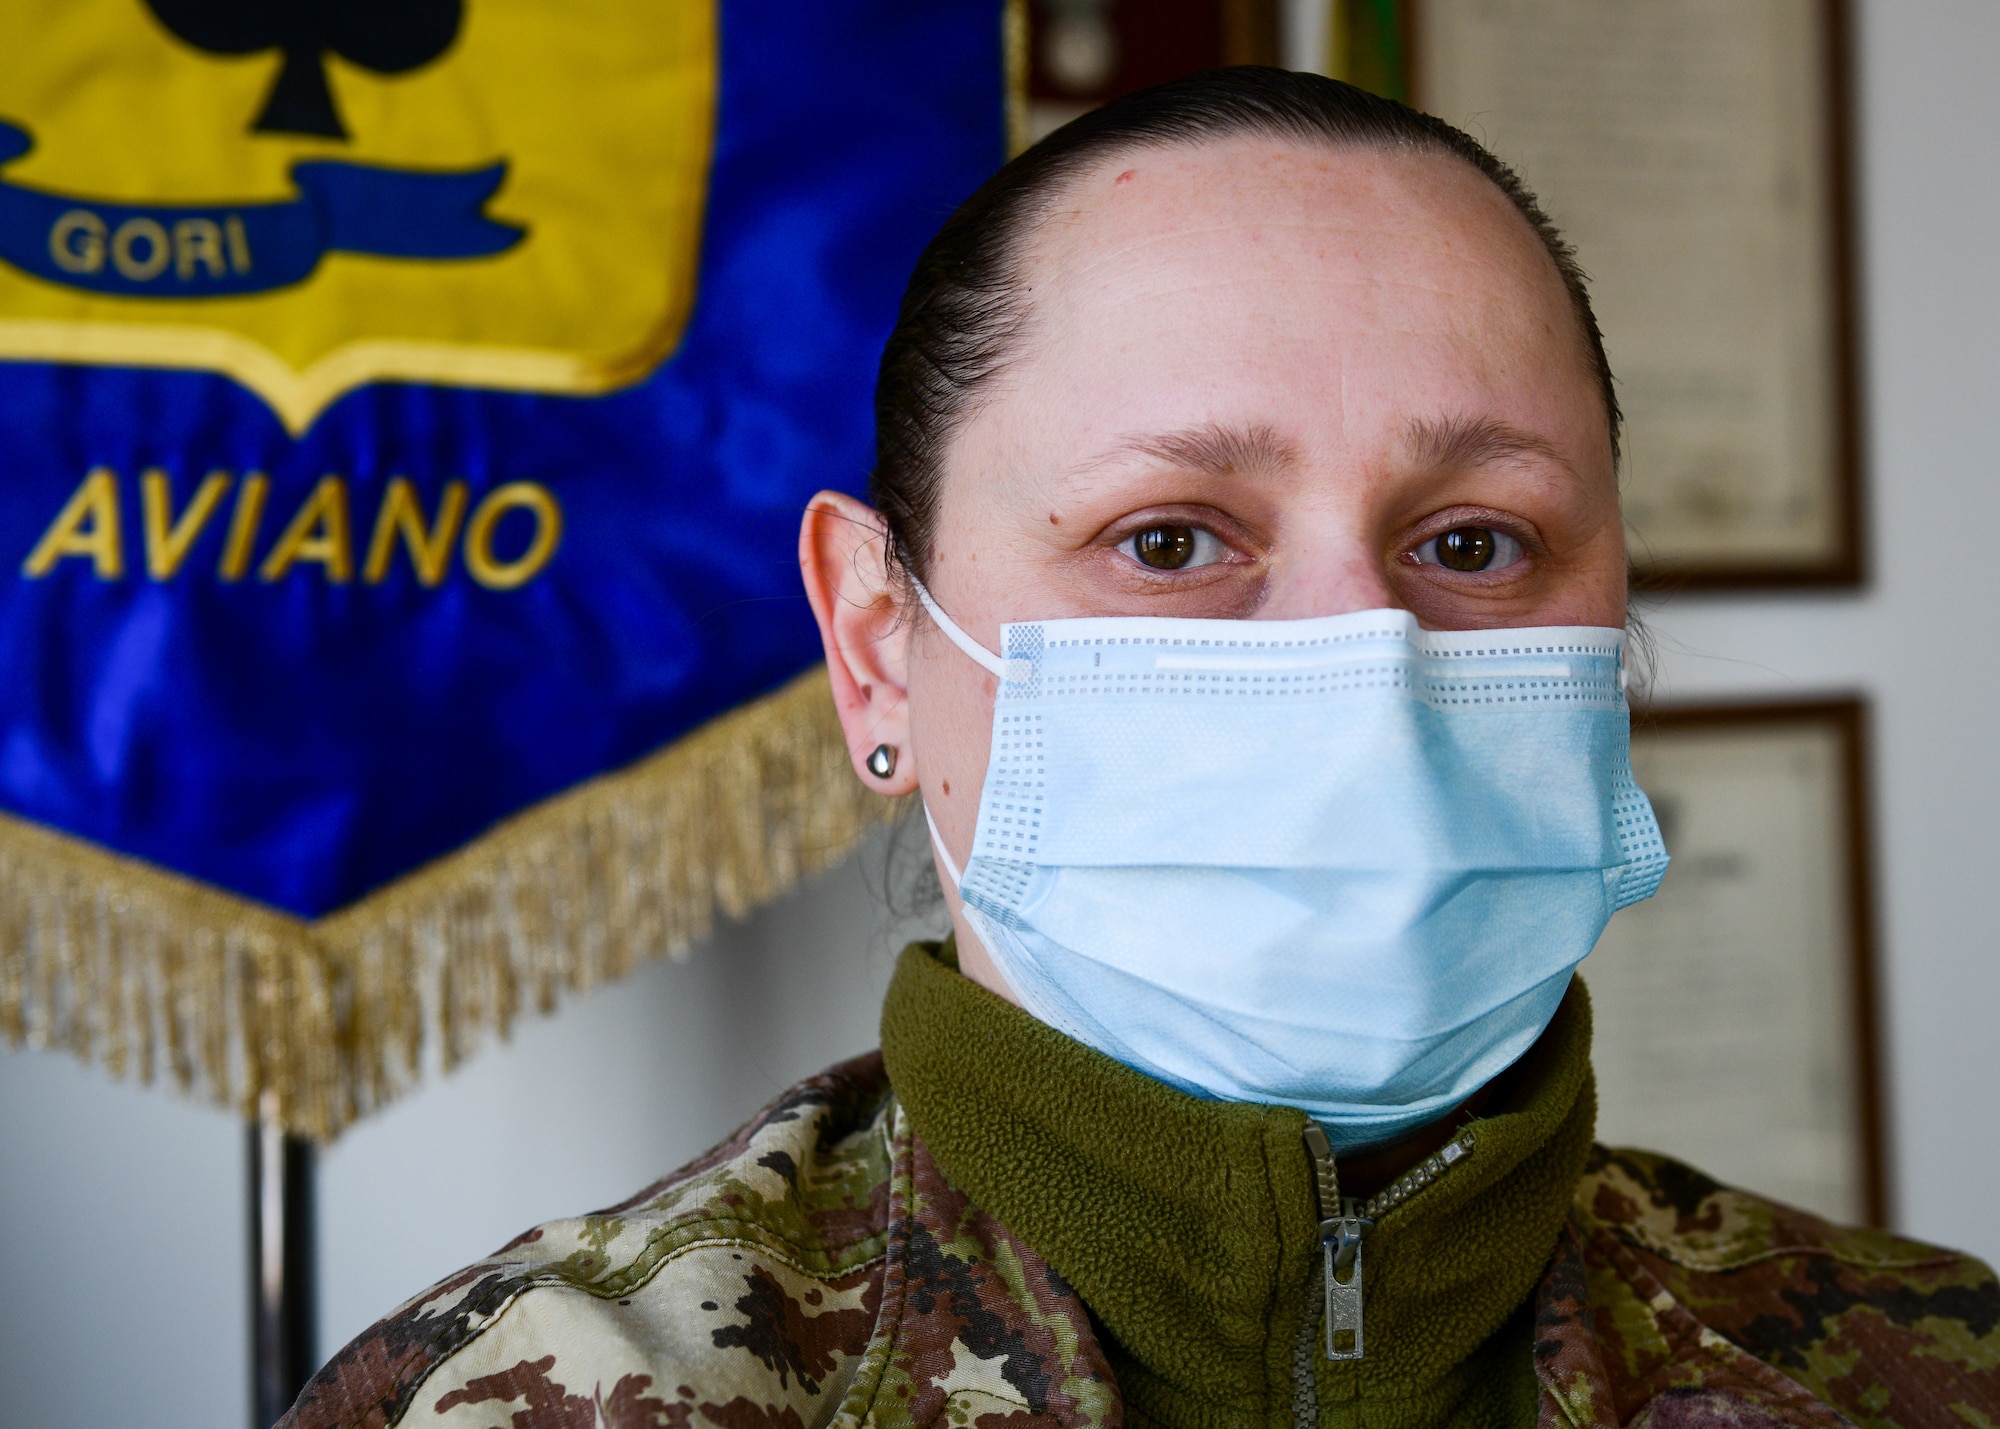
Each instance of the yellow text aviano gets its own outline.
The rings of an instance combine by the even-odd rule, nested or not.
[[[43,579],[70,561],[86,561],[99,581],[118,581],[129,573],[164,583],[188,570],[199,537],[214,526],[224,533],[213,573],[218,580],[276,582],[296,573],[315,574],[333,584],[381,584],[404,559],[420,585],[437,587],[449,575],[455,558],[475,583],[500,592],[524,586],[546,570],[561,541],[564,514],[553,492],[536,482],[516,480],[495,488],[473,503],[466,481],[449,480],[430,510],[409,478],[393,477],[366,526],[357,525],[346,478],[324,475],[282,523],[269,519],[270,478],[259,472],[211,471],[177,508],[167,472],[148,468],[137,481],[137,523],[129,520],[127,494],[113,469],[99,466],[88,472],[29,552],[20,569],[27,579]]]

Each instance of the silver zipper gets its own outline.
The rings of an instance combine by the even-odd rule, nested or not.
[[[1309,1119],[1302,1135],[1313,1164],[1316,1194],[1320,1216],[1319,1231],[1323,1252],[1325,1352],[1327,1360],[1360,1360],[1364,1353],[1363,1314],[1363,1242],[1373,1223],[1353,1199],[1339,1196],[1337,1172],[1330,1143],[1322,1126]]]
[[[1324,1312],[1327,1360],[1354,1361],[1364,1358],[1364,1243],[1378,1218],[1432,1183],[1473,1151],[1474,1137],[1470,1127],[1366,1202],[1340,1197],[1334,1155],[1324,1129],[1310,1118],[1302,1135],[1312,1161],[1320,1220],[1319,1231],[1323,1250]]]

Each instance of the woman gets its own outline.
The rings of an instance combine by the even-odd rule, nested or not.
[[[1438,122],[1326,79],[1237,69],[1146,91],[1079,120],[1012,163],[954,216],[921,260],[881,366],[874,506],[822,492],[805,515],[800,558],[857,775],[887,794],[921,794],[955,936],[904,952],[883,1013],[883,1051],[799,1085],[712,1153],[610,1212],[545,1227],[421,1296],[347,1348],[305,1392],[290,1422],[799,1428],[830,1423],[1279,1425],[1990,1424],[2000,1418],[2000,1287],[1978,1262],[1758,1201],[1657,1156],[1593,1147],[1588,1002],[1569,977],[1615,908],[1652,892],[1666,859],[1626,761],[1622,661],[1626,563],[1616,486],[1617,401],[1579,270],[1530,195],[1474,142]]]

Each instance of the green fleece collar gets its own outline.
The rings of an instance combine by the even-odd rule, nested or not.
[[[1589,1008],[1580,982],[1515,1076],[1504,1108],[1471,1124],[1474,1153],[1380,1217],[1365,1247],[1367,1358],[1357,1363],[1325,1362],[1313,1283],[1320,1261],[1317,1206],[1297,1109],[1209,1101],[1179,1092],[1070,1039],[955,972],[950,945],[916,944],[904,951],[884,1004],[881,1042],[893,1089],[942,1170],[1067,1277],[1102,1324],[1131,1418],[1186,1429],[1295,1423],[1301,1364],[1311,1364],[1319,1423],[1418,1428],[1442,1423],[1532,1423],[1535,1397],[1526,1303],[1552,1251],[1591,1140],[1595,1104],[1588,1064]]]

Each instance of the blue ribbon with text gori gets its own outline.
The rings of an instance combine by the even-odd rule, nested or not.
[[[505,179],[505,163],[459,172],[409,170],[313,159],[291,167],[298,198],[227,205],[128,205],[71,197],[0,180],[0,260],[42,280],[97,293],[149,298],[211,298],[281,289],[307,279],[329,251],[423,260],[462,260],[499,254],[523,241],[525,229],[491,219],[481,211]],[[24,129],[0,120],[0,165],[28,153],[33,141]]]

